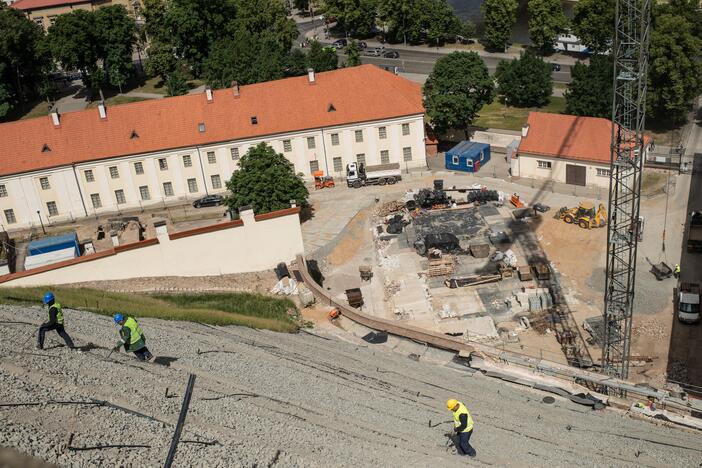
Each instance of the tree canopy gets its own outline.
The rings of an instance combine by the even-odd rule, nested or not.
[[[588,47],[595,53],[602,53],[610,49],[614,40],[614,23],[615,9],[614,0],[580,0],[575,5],[574,9],[573,30],[574,34]]]
[[[231,193],[225,200],[226,205],[232,210],[237,210],[243,206],[252,206],[256,214],[260,214],[283,209],[290,208],[290,200],[295,200],[296,204],[301,207],[307,206],[309,193],[303,181],[295,172],[293,163],[265,143],[261,143],[249,149],[239,162],[239,170],[235,171],[226,185]]]
[[[508,61],[501,61],[496,70],[495,78],[498,83],[498,92],[509,104],[519,107],[541,107],[549,102],[553,87],[550,64],[546,62],[532,51],[527,51],[518,58]]]
[[[534,46],[543,51],[550,51],[558,35],[567,30],[569,20],[565,17],[560,0],[528,0],[528,11],[529,19],[528,24],[530,37]]]
[[[566,113],[576,115],[596,117],[611,118],[613,97],[612,93],[613,77],[613,58],[608,55],[596,55],[591,57],[589,65],[578,61],[571,69],[571,80],[565,93],[566,105]]]
[[[315,72],[321,72],[336,69],[338,65],[338,57],[335,51],[330,48],[324,47],[317,41],[312,41],[307,56],[307,63],[308,67],[314,69]]]
[[[425,106],[428,117],[437,130],[442,131],[450,129],[463,129],[467,136],[469,127],[482,107],[493,101],[495,94],[493,80],[489,75],[486,65],[476,52],[454,52],[437,60],[433,70],[424,86]]]
[[[371,33],[375,24],[376,10],[376,0],[323,0],[323,6],[326,14],[337,19],[340,25],[348,34],[355,35],[367,35]]]
[[[432,45],[441,44],[454,39],[459,35],[466,37],[472,37],[475,32],[474,24],[468,22],[464,22],[460,20],[447,0],[387,0],[378,2],[378,18],[389,28],[388,37],[393,42],[406,42],[416,44],[424,41]]]
[[[518,4],[517,0],[485,0],[481,7],[484,18],[484,40],[488,48],[499,51],[504,51],[508,46],[513,28],[516,23]]]
[[[349,67],[353,67],[361,65],[360,50],[357,41],[351,41],[346,50],[347,59],[345,65],[345,66]]]

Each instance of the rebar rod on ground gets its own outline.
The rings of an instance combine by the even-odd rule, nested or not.
[[[178,444],[183,428],[190,402],[195,380],[195,374],[189,374],[189,377],[180,413],[174,434],[164,466],[164,468],[170,468],[174,460]]]

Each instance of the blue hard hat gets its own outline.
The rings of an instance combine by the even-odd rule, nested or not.
[[[117,324],[123,320],[124,318],[122,314],[120,313],[118,313],[114,315],[114,323]]]
[[[46,292],[43,297],[43,303],[45,304],[49,304],[50,302],[55,300],[55,297],[53,293],[51,292]]]

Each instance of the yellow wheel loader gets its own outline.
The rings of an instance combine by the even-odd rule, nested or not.
[[[563,220],[566,224],[576,224],[583,228],[587,229],[601,227],[605,226],[607,222],[607,212],[603,204],[599,204],[597,211],[591,202],[581,201],[578,207],[572,208],[563,207],[556,213],[555,218]]]

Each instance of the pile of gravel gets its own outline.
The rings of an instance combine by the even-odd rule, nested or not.
[[[451,466],[466,463],[448,448],[443,433],[450,429],[451,414],[445,410],[445,400],[454,396],[467,404],[477,424],[472,441],[479,452],[476,462],[501,466],[646,465],[697,466],[702,456],[699,435],[634,419],[614,411],[593,411],[564,400],[545,405],[540,392],[421,361],[416,361],[378,345],[356,344],[304,334],[290,335],[248,329],[146,319],[140,321],[149,346],[161,364],[142,363],[122,352],[106,357],[118,336],[108,317],[72,310],[65,311],[67,329],[78,345],[90,349],[79,354],[68,351],[56,333],[49,331],[45,351],[35,351],[33,333],[47,313],[39,308],[0,306],[0,322],[4,338],[0,343],[0,404],[40,402],[35,406],[0,407],[0,444],[60,465],[83,466],[158,466],[165,460],[190,372],[198,375],[175,466]],[[109,448],[98,450],[74,450],[78,448],[126,444],[145,445],[149,448]],[[105,401],[120,407],[80,404],[95,400]],[[62,405],[51,401],[71,401]]]

